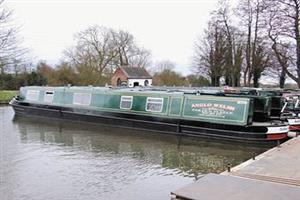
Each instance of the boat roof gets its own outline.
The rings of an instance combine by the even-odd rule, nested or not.
[[[147,93],[164,94],[185,95],[183,94],[190,95],[213,95],[224,96],[224,92],[222,89],[218,88],[206,88],[174,87],[136,87],[132,88],[126,87],[104,87],[82,86],[62,86],[58,87],[38,86],[28,86],[25,88],[39,89],[52,91],[57,90],[66,90],[64,89],[73,90],[79,90],[83,92],[85,91],[104,92],[118,92],[129,93],[133,92],[142,93]]]
[[[252,88],[246,88],[242,87],[238,88],[224,87],[164,87],[166,86],[161,87],[157,87],[153,86],[149,87],[136,87],[132,88],[126,87],[113,87],[109,86],[105,87],[83,86],[61,86],[57,87],[45,86],[27,86],[26,88],[40,89],[45,90],[66,90],[64,89],[73,90],[79,90],[83,92],[85,91],[104,92],[108,92],[139,93],[149,93],[175,95],[203,95],[224,96],[231,95],[245,97],[252,97],[259,96],[258,93],[264,92],[277,93],[283,90],[278,89],[274,89]],[[274,94],[270,95],[273,96]]]

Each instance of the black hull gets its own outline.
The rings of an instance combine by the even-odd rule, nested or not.
[[[96,111],[84,109],[70,108],[42,105],[36,104],[20,103],[17,101],[13,101],[9,104],[13,107],[16,115],[45,117],[63,119],[75,121],[96,123],[99,124],[111,125],[115,127],[121,127],[133,129],[152,131],[171,134],[217,140],[228,141],[232,141],[246,143],[250,143],[274,145],[282,142],[287,139],[273,140],[268,140],[265,131],[265,127],[246,127],[227,125],[223,125],[197,122],[193,121],[185,120],[170,119],[161,117],[144,116],[131,114],[127,114],[107,112]]]

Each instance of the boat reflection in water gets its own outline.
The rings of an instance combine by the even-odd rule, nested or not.
[[[168,199],[171,191],[192,182],[202,174],[211,172],[218,173],[224,171],[229,163],[236,165],[265,150],[261,148],[215,143],[187,137],[181,138],[176,136],[130,130],[85,123],[83,124],[60,120],[14,117],[12,126],[14,134],[18,132],[20,139],[15,155],[9,159],[13,166],[4,177],[10,191],[14,191],[14,198],[8,195],[9,199],[21,199],[26,196],[30,199],[118,199],[122,194],[122,199]],[[10,177],[14,174],[14,180]]]
[[[186,138],[161,134],[157,135],[150,132],[141,134],[140,131],[136,131],[128,129],[114,128],[110,126],[101,126],[93,124],[80,124],[67,121],[42,119],[38,119],[38,126],[35,118],[26,119],[21,117],[15,117],[14,122],[18,123],[23,142],[43,142],[41,143],[70,147],[88,152],[99,153],[106,153],[118,156],[126,155],[138,160],[145,160],[152,164],[172,169],[178,169],[186,175],[191,176],[199,174],[213,172],[218,173],[224,171],[229,163],[235,165],[244,161],[256,155],[266,149],[248,146],[240,146],[208,141],[199,140],[192,138]]]

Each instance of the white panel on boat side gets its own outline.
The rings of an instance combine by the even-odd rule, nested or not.
[[[33,101],[38,101],[39,100],[39,96],[40,92],[39,90],[27,90],[26,95],[26,100]]]
[[[287,133],[289,130],[289,126],[280,126],[278,127],[267,127],[267,130],[268,128],[267,134],[274,134]]]
[[[87,93],[74,93],[73,100],[73,104],[76,105],[90,105],[91,101],[91,94]]]
[[[291,125],[300,125],[300,119],[296,118],[294,119],[287,119],[290,126]]]
[[[54,95],[54,91],[45,91],[44,98],[44,102],[51,103],[52,103]]]
[[[151,97],[147,97],[146,107],[146,111],[151,112],[162,112],[163,106],[163,98],[157,98]]]
[[[121,96],[120,107],[122,109],[128,109],[128,110],[132,108],[133,98],[133,96]]]

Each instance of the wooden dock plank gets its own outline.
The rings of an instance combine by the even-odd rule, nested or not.
[[[214,174],[208,174],[196,182],[178,190],[172,192],[176,199],[201,200],[242,200],[295,200],[300,199],[300,137],[297,137],[286,142],[279,147],[276,147],[256,157],[255,160],[251,159],[231,169],[231,172],[224,172],[220,175]]]
[[[264,153],[259,156],[254,160],[250,160],[231,169],[232,175],[244,174],[258,176],[270,177],[274,178],[278,180],[282,179],[283,180],[291,180],[291,182],[296,182],[300,183],[300,137],[297,137],[283,144],[279,147],[274,148]]]
[[[277,183],[262,181],[255,180],[232,176],[212,174],[208,174],[202,178],[198,181],[185,187],[171,193],[176,196],[177,199],[207,200],[255,200],[286,200],[299,199],[300,195],[300,187],[296,187]]]

